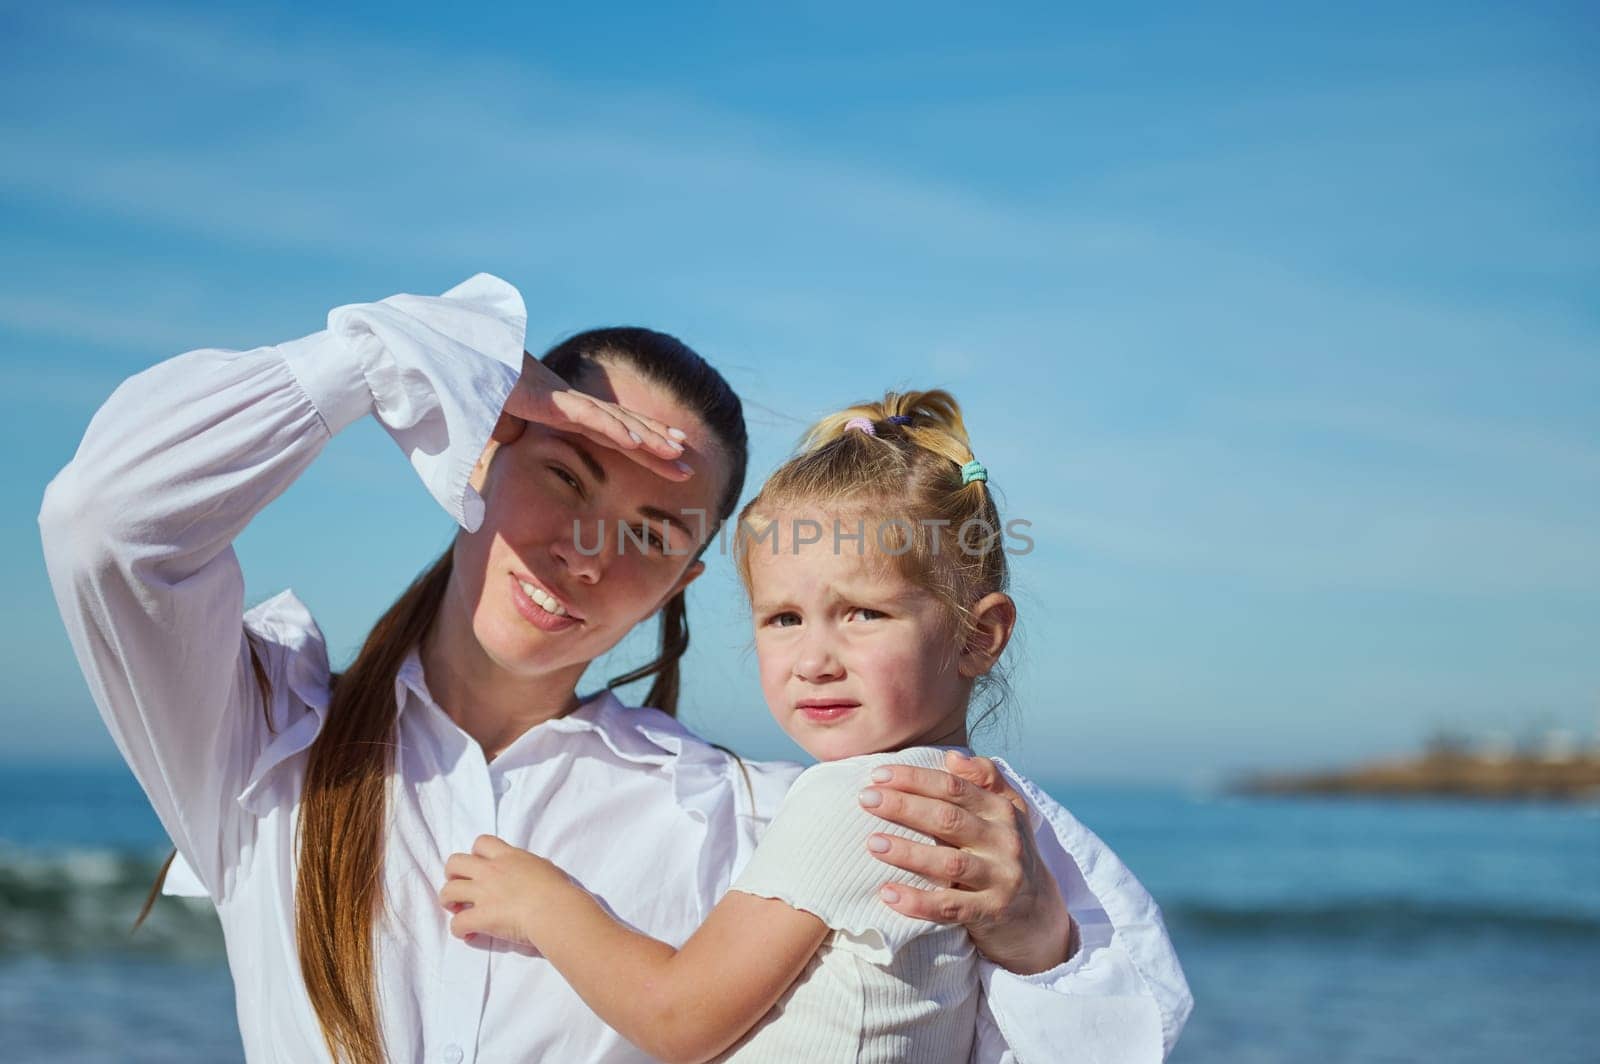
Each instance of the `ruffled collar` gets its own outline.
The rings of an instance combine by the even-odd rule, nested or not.
[[[609,688],[581,696],[579,706],[570,713],[535,724],[505,748],[495,760],[499,765],[517,764],[519,748],[536,743],[540,736],[552,734],[589,734],[599,738],[612,753],[624,760],[641,764],[664,765],[687,754],[692,757],[708,751],[715,756],[720,755],[667,714],[649,707],[632,708],[624,705]],[[414,647],[401,664],[396,676],[395,701],[402,716],[412,706],[429,709],[458,729],[428,690],[419,651]],[[415,704],[409,693],[421,702]]]
[[[665,773],[670,781],[674,802],[699,835],[693,842],[702,854],[698,895],[702,919],[706,914],[706,900],[722,893],[721,865],[710,858],[715,848],[705,845],[706,833],[720,806],[738,807],[730,787],[732,775],[729,756],[693,734],[674,718],[655,708],[625,706],[609,688],[581,697],[580,705],[568,714],[538,723],[519,736],[494,758],[493,771],[512,774],[549,756],[549,744],[556,735],[594,738],[617,759]],[[432,698],[427,689],[419,653],[411,651],[396,675],[396,700],[402,714],[415,697],[433,725],[447,729],[463,744],[472,741]],[[580,741],[563,744],[563,751],[575,757],[594,756],[598,748]],[[734,823],[729,816],[725,831]]]
[[[581,742],[563,744],[563,751],[574,756],[595,756],[602,748],[618,759],[668,774],[676,804],[703,834],[696,843],[705,852],[703,831],[725,803],[736,802],[731,788],[739,785],[727,755],[694,735],[678,721],[657,709],[627,707],[608,689],[585,696],[576,711],[530,728],[495,759],[494,770],[504,772],[538,762],[541,748],[552,735],[593,736],[603,747]],[[319,735],[329,707],[330,673],[325,640],[306,607],[288,590],[248,611],[244,622],[264,657],[273,692],[269,712],[275,731],[259,755],[237,800],[242,807],[259,817],[276,809],[291,809],[299,799],[299,773],[289,771]],[[397,671],[395,692],[398,712],[407,713],[415,695],[437,719],[429,723],[453,729],[463,742],[471,742],[429,694],[419,654],[413,648]],[[702,862],[701,898],[716,897],[722,890],[715,861]]]

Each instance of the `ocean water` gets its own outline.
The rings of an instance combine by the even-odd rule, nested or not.
[[[1173,791],[1054,787],[1049,789],[1117,850],[1161,903],[1198,1003],[1173,1060],[1183,1064],[1271,1062],[1522,1062],[1592,1064],[1600,1060],[1600,807],[1539,804],[1221,798]],[[239,1061],[232,991],[214,918],[203,904],[163,898],[137,936],[127,929],[167,848],[157,823],[125,769],[0,767],[0,1028],[6,1061]]]

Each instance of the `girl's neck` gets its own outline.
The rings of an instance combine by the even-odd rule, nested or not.
[[[452,721],[481,746],[486,759],[491,761],[527,730],[546,721],[567,715],[580,705],[574,689],[586,666],[580,665],[554,673],[531,678],[511,673],[490,658],[468,631],[466,640],[454,637],[442,616],[424,637],[419,652],[429,694]]]
[[[930,746],[950,746],[969,747],[967,731],[964,721],[953,728],[940,735],[923,740],[919,745]]]
[[[927,732],[910,738],[894,749],[899,750],[915,747],[947,747],[952,746],[969,747],[964,717],[952,725],[931,729]]]
[[[915,747],[956,747],[969,748],[966,721],[968,706],[964,698],[957,706],[952,706],[950,710],[931,722],[921,731],[910,736],[888,749],[874,752],[891,753]]]

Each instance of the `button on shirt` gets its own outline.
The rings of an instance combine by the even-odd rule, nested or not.
[[[334,432],[373,415],[395,440],[430,493],[461,527],[476,529],[484,507],[467,480],[521,367],[525,313],[519,293],[500,280],[481,274],[440,297],[400,296],[332,311],[327,330],[290,343],[243,352],[204,350],[176,357],[126,381],[94,417],[76,457],[48,488],[40,516],[47,566],[62,618],[97,706],[179,852],[168,889],[209,895],[221,916],[247,1059],[301,1062],[329,1059],[299,969],[294,939],[294,825],[307,756],[328,707],[329,666],[324,639],[305,607],[287,591],[247,612],[232,539],[316,457]],[[553,859],[631,925],[675,945],[689,936],[747,859],[799,767],[735,761],[655,710],[626,708],[607,692],[521,735],[492,764],[432,699],[414,651],[395,678],[399,748],[390,782],[384,901],[376,932],[382,1035],[392,1061],[630,1061],[647,1059],[598,1020],[541,957],[513,945],[454,940],[437,897],[446,858],[488,832]],[[1012,777],[1033,808],[1038,843],[1080,925],[1082,948],[1059,968],[1026,979],[985,964],[974,1060],[1156,1060],[1173,1044],[1191,1002],[1156,906],[1109,849],[1034,786]],[[267,668],[271,699],[262,706],[250,663],[253,646]]]

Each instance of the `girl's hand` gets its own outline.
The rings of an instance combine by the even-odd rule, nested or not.
[[[535,946],[533,921],[539,909],[541,892],[570,888],[571,880],[553,863],[488,834],[476,839],[472,853],[453,853],[444,866],[449,880],[439,893],[440,903],[454,914],[449,925],[452,935],[467,941],[479,934],[527,946]]]
[[[507,400],[491,438],[501,444],[508,444],[520,437],[529,421],[579,435],[616,451],[661,475],[681,482],[694,474],[692,468],[682,460],[684,432],[643,415],[576,389],[534,357],[525,352],[521,377]]]
[[[980,954],[1018,975],[1041,972],[1066,960],[1076,949],[1076,929],[1055,880],[1037,851],[1025,801],[1007,784],[989,758],[966,758],[953,751],[946,753],[947,772],[900,765],[875,770],[875,786],[863,792],[863,805],[880,817],[932,836],[945,845],[924,844],[891,835],[872,835],[868,848],[884,862],[922,875],[941,886],[926,891],[901,884],[886,884],[881,895],[890,907],[910,917],[965,926]]]

